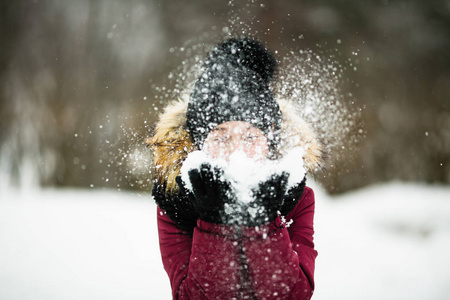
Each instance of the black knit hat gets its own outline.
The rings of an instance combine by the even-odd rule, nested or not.
[[[229,39],[215,47],[208,57],[203,66],[203,72],[195,84],[187,107],[187,128],[197,146],[200,150],[209,132],[217,126],[228,121],[245,121],[259,128],[269,140],[269,145],[273,145],[276,141],[278,132],[281,126],[281,114],[280,109],[269,87],[269,83],[273,76],[276,65],[276,60],[268,50],[259,42],[249,39]]]

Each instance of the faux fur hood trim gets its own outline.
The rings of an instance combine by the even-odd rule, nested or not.
[[[166,183],[166,192],[172,193],[177,190],[177,185],[174,179],[179,175],[182,164],[189,153],[195,151],[196,147],[191,137],[186,128],[186,113],[189,97],[188,95],[184,95],[180,100],[174,101],[166,106],[163,113],[159,117],[153,136],[145,141],[153,152],[153,162],[155,170],[154,179],[161,184]],[[283,118],[281,132],[281,143],[283,146],[280,150],[282,156],[293,148],[299,146],[305,148],[304,164],[309,171],[313,171],[320,167],[322,156],[322,145],[318,142],[313,130],[296,112],[294,105],[287,100],[279,99],[277,101],[280,107]]]

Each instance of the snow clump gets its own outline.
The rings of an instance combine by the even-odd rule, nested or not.
[[[260,183],[269,180],[271,176],[276,174],[280,175],[284,172],[289,173],[288,185],[288,189],[300,183],[304,178],[306,174],[303,161],[305,150],[300,147],[296,147],[287,153],[284,157],[279,160],[256,160],[249,157],[242,151],[236,151],[231,154],[228,161],[221,159],[216,159],[209,157],[204,151],[195,151],[189,154],[183,164],[181,171],[181,177],[188,190],[192,191],[193,188],[189,179],[189,171],[195,169],[200,169],[202,164],[209,164],[213,168],[217,166],[223,170],[223,174],[221,180],[225,180],[230,182],[236,194],[238,201],[248,203],[252,201],[252,190],[256,189]]]

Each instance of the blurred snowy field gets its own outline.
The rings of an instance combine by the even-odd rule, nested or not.
[[[149,195],[113,191],[52,189],[48,190],[31,190],[27,192],[0,191],[0,300],[121,299],[171,299],[169,282],[161,264],[155,218],[155,206]],[[439,300],[450,299],[450,187],[391,183],[372,187],[336,197],[330,197],[319,187],[312,184],[316,194],[315,242],[319,255],[316,261],[316,290],[313,300],[325,299],[369,299],[399,300],[430,299]]]

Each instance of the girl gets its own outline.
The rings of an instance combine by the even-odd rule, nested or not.
[[[297,115],[289,102],[275,98],[269,86],[274,76],[276,61],[270,52],[259,42],[248,39],[230,39],[215,47],[207,58],[190,96],[168,105],[157,124],[154,136],[148,141],[154,155],[155,175],[153,196],[158,206],[158,227],[162,260],[171,283],[173,299],[311,299],[314,287],[314,266],[317,253],[314,248],[313,237],[314,193],[305,183],[303,166],[310,170],[317,167],[320,161],[321,151],[312,131]],[[297,153],[297,164],[285,163],[291,149],[304,149]]]

